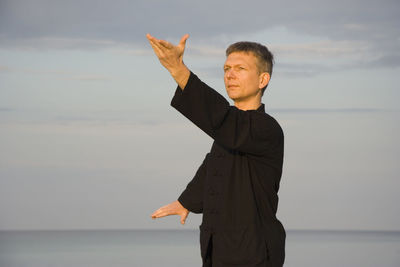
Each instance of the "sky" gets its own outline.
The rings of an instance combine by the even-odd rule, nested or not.
[[[159,63],[146,39],[146,33],[177,43],[184,34],[189,33],[184,59],[186,65],[203,80],[228,99],[223,82],[223,67],[226,47],[233,42],[245,40],[263,43],[274,53],[275,63],[272,79],[262,99],[268,113],[280,123],[285,135],[285,157],[279,193],[278,218],[287,229],[400,230],[399,194],[400,120],[398,77],[400,73],[400,3],[396,1],[343,0],[333,1],[208,1],[159,0],[147,1],[58,1],[0,0],[0,230],[91,229],[198,229],[202,215],[190,213],[185,225],[180,225],[177,215],[154,220],[149,217],[153,211],[177,199],[195,173],[213,143],[209,137],[169,105],[177,85]]]

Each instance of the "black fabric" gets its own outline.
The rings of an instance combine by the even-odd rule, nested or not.
[[[286,233],[281,223],[276,217],[278,202],[278,192],[282,171],[284,147],[284,137],[282,129],[276,120],[265,112],[265,107],[262,103],[258,109],[245,111],[229,105],[226,99],[216,91],[201,81],[195,74],[191,73],[187,84],[183,90],[177,86],[171,105],[196,125],[214,140],[210,151],[205,157],[201,165],[194,176],[177,200],[190,211],[196,213],[203,213],[202,222],[200,226],[200,248],[204,266],[211,267],[244,266],[248,267],[265,266],[279,267],[283,265],[285,256],[285,245]]]

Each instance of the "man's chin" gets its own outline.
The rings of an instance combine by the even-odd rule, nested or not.
[[[237,95],[230,95],[229,98],[234,101],[242,101],[243,99],[243,98]]]
[[[238,99],[239,99],[238,95],[231,92],[227,92],[229,98],[234,101]]]

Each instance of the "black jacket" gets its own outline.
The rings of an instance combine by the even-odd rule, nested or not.
[[[214,140],[211,150],[207,155],[193,178],[177,200],[188,210],[195,213],[204,213],[200,227],[200,243],[203,266],[211,266],[208,249],[212,246],[212,267],[227,266],[272,266],[276,267],[283,265],[285,254],[285,230],[276,216],[278,201],[278,192],[283,163],[284,137],[282,129],[276,120],[265,112],[264,103],[256,110],[244,111],[230,105],[223,96],[204,83],[195,75],[191,73],[188,82],[183,91],[177,86],[171,105],[196,125]]]

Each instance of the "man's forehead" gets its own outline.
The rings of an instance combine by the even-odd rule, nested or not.
[[[225,61],[225,65],[234,64],[246,63],[247,64],[255,64],[256,62],[256,58],[252,52],[234,52],[230,54],[229,54],[226,59]]]

